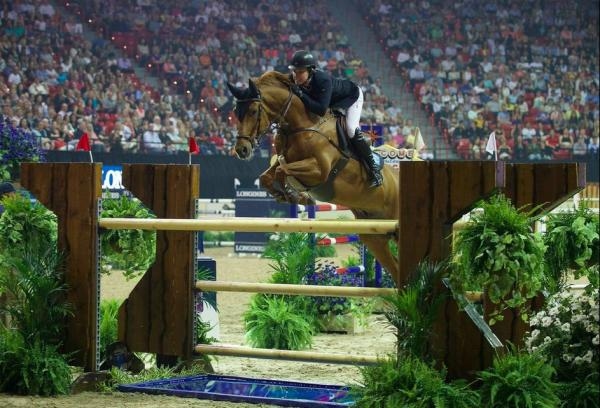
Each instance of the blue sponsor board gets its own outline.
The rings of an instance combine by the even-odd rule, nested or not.
[[[266,191],[259,189],[235,189],[235,195],[236,199],[235,212],[235,217],[276,217],[285,216],[289,211],[289,205],[278,204]],[[237,253],[263,253],[271,233],[259,232],[235,232],[235,240],[234,251]]]
[[[121,192],[125,189],[122,184],[122,166],[118,165],[104,165],[102,168],[102,189],[107,190],[113,192]]]

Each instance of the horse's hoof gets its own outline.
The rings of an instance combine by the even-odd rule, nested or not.
[[[299,195],[298,204],[305,205],[315,205],[316,203],[316,201],[309,195],[305,193],[300,193]]]

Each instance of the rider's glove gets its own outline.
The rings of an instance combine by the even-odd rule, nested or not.
[[[302,98],[302,95],[303,93],[301,89],[297,84],[293,84],[292,86],[291,84],[291,92],[293,93],[300,98]]]

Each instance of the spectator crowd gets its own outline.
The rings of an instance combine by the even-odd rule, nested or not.
[[[164,153],[188,150],[188,138],[194,137],[203,155],[230,154],[235,137],[235,117],[231,115],[232,99],[225,87],[226,81],[244,87],[250,78],[272,69],[286,71],[291,54],[299,48],[314,51],[320,68],[356,81],[366,94],[362,122],[383,124],[385,142],[398,147],[410,147],[415,138],[413,122],[385,96],[379,80],[371,76],[367,64],[358,57],[324,3],[258,0],[115,0],[63,1],[55,7],[46,0],[0,1],[0,72],[0,112],[15,124],[32,131],[46,150],[74,150],[81,135],[88,134],[94,151]],[[545,2],[508,0],[495,2],[459,1],[388,2],[381,0],[355,1],[406,81],[406,88],[427,112],[445,142],[463,158],[482,158],[488,135],[494,130],[501,159],[546,159],[598,155],[598,9],[588,0],[566,3],[556,0]],[[261,149],[270,155],[270,140]]]
[[[491,133],[496,137],[498,158],[522,160],[571,159],[584,160],[588,157],[598,157],[599,120],[598,21],[599,10],[597,2],[589,0],[563,1],[507,0],[502,1],[448,0],[409,2],[393,2],[385,0],[371,0],[356,2],[377,34],[384,48],[406,81],[406,88],[429,115],[431,123],[438,128],[445,142],[464,159],[484,159],[487,141]]]

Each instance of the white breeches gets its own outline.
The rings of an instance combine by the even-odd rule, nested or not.
[[[362,109],[363,101],[363,93],[359,85],[359,95],[357,99],[347,110],[346,117],[346,121],[348,136],[352,139],[355,135],[355,131],[360,125],[360,121]]]

